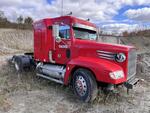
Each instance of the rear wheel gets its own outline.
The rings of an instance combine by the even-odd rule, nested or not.
[[[96,98],[98,90],[97,88],[97,84],[95,79],[93,75],[89,70],[80,68],[81,69],[78,69],[74,72],[73,77],[73,89],[76,96],[81,100],[85,102],[90,102],[94,100]]]

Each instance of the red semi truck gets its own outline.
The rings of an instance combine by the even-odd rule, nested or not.
[[[63,16],[55,18],[49,18],[40,20],[33,23],[34,35],[34,53],[26,53],[23,55],[13,56],[12,59],[15,65],[16,70],[20,72],[28,68],[35,67],[36,75],[55,82],[66,85],[72,85],[73,90],[76,96],[81,100],[87,102],[94,100],[96,98],[99,87],[103,87],[108,90],[113,90],[119,85],[126,85],[127,89],[131,89],[138,81],[135,77],[136,71],[136,49],[132,46],[128,46],[116,44],[112,44],[97,42],[98,35],[96,26],[88,21],[79,19],[75,17],[69,16]]]

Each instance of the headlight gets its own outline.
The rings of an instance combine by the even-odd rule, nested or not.
[[[124,77],[124,72],[121,70],[118,71],[110,72],[109,75],[111,79],[119,79]]]
[[[126,59],[126,57],[124,53],[118,53],[115,58],[116,61],[119,62],[124,62]]]

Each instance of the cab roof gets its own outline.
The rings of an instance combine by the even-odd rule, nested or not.
[[[55,22],[62,20],[69,21],[69,23],[78,23],[93,27],[97,28],[96,27],[96,25],[86,20],[80,19],[76,17],[72,16],[61,16],[59,17],[51,18],[47,18],[39,20],[34,22],[33,24],[44,22],[51,24],[51,23],[57,21]]]

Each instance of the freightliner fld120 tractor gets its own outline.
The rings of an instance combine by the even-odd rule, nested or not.
[[[100,89],[114,90],[118,85],[126,85],[127,89],[131,89],[138,81],[135,77],[136,71],[136,49],[132,46],[128,46],[116,44],[111,44],[99,42],[97,41],[98,35],[96,26],[88,21],[79,19],[71,16],[63,16],[55,18],[48,18],[37,21],[33,23],[34,35],[34,53],[26,53],[23,55],[13,56],[12,60],[15,66],[16,70],[20,72],[33,67],[36,71],[36,75],[55,82],[66,85],[71,85],[74,92],[77,97],[81,100],[85,102],[89,102],[95,99],[99,88],[104,87]]]

